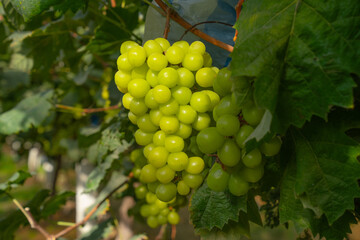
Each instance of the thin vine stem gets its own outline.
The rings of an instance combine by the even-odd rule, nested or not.
[[[215,24],[213,23],[218,24],[220,24],[225,25],[231,27],[233,27],[233,25],[231,24],[219,21],[203,21],[205,22],[200,22],[193,25],[189,28],[185,30],[185,31],[182,35],[179,40],[182,40],[187,33],[199,25],[206,24]]]
[[[79,112],[83,114],[87,114],[99,112],[103,112],[111,110],[119,109],[122,107],[118,105],[109,106],[111,107],[101,108],[84,108],[86,109],[74,107],[65,105],[57,104],[54,106],[59,109],[67,110],[73,112]]]

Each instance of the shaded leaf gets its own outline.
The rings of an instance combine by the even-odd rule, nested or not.
[[[114,225],[112,219],[108,219],[98,224],[86,234],[85,235],[80,237],[79,239],[82,240],[96,240],[107,239],[112,232],[113,234],[114,229]]]
[[[0,72],[0,94],[5,94],[10,92],[16,89],[21,86],[25,86],[29,85],[30,81],[29,74],[25,72],[16,70],[5,69],[1,74]]]
[[[64,191],[66,192],[63,192],[51,197],[51,198],[44,203],[41,213],[43,218],[46,218],[56,213],[60,208],[63,205],[67,202],[68,198],[73,197],[76,195],[74,193],[69,191]]]
[[[18,187],[19,185],[23,185],[26,180],[32,176],[31,174],[22,170],[15,172],[6,182],[0,184],[0,195],[5,192],[7,192],[14,188]]]

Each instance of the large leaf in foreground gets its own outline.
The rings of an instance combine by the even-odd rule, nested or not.
[[[255,0],[253,1],[246,1],[236,26],[239,36],[232,54],[231,68],[235,76],[252,78],[255,82],[254,98],[259,106],[269,110],[272,116],[271,126],[267,130],[282,133],[291,125],[301,127],[313,114],[326,119],[330,106],[334,105],[348,108],[353,106],[353,96],[352,91],[355,84],[350,76],[350,72],[360,75],[360,60],[359,56],[360,42],[360,2],[356,0],[346,0],[342,1],[332,0],[319,0],[315,1],[305,0],[291,0],[275,1]]]

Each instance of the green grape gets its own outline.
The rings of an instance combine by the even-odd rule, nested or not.
[[[133,68],[133,70],[131,72],[131,78],[134,79],[146,79],[146,76],[149,69],[146,63],[144,63],[144,64],[138,67]]]
[[[146,199],[145,199],[148,204],[151,204],[156,202],[157,198],[155,194],[151,192],[147,192],[146,197]]]
[[[146,93],[150,90],[150,86],[146,80],[142,79],[134,79],[130,81],[128,85],[128,90],[131,95],[136,98],[141,98],[145,97]]]
[[[154,71],[150,69],[149,69],[146,74],[146,78],[145,78],[147,82],[148,82],[150,86],[154,88],[155,87],[158,85],[158,81],[157,74],[158,76],[158,71]]]
[[[193,73],[189,70],[185,68],[180,68],[176,70],[178,71],[179,79],[178,85],[181,86],[185,87],[192,88],[195,83],[195,78]]]
[[[172,211],[168,214],[167,218],[168,222],[173,225],[175,225],[179,223],[180,221],[180,217],[178,213],[174,211]]]
[[[142,185],[140,187],[139,185],[136,189],[135,187],[135,195],[137,199],[144,199],[147,193],[147,189],[146,186]]]
[[[213,85],[214,91],[218,93],[219,95],[224,96],[225,96],[231,93],[232,84],[231,77],[231,71],[227,68],[222,68],[217,75],[217,76],[214,80]]]
[[[151,121],[150,116],[149,114],[144,114],[144,115],[137,117],[137,124],[140,129],[144,132],[151,133],[157,131],[158,127],[159,126],[154,125]]]
[[[122,70],[118,70],[115,74],[115,83],[120,92],[125,93],[127,93],[128,89],[128,84],[131,80],[132,78],[130,73]]]
[[[180,122],[187,124],[192,124],[197,118],[197,113],[191,106],[187,105],[184,105],[180,106],[177,114],[177,118],[178,118]]]
[[[235,166],[240,160],[241,158],[241,152],[239,148],[233,139],[226,139],[223,145],[218,151],[218,156],[222,163],[227,166],[231,167]]]
[[[126,53],[121,55],[120,55],[117,60],[117,66],[119,70],[124,70],[122,71],[130,72],[133,68],[134,67],[130,62],[128,59],[128,53]]]
[[[127,52],[128,56],[128,60],[132,66],[138,67],[144,64],[146,59],[146,52],[144,48],[140,46],[137,46],[133,47]]]
[[[170,182],[165,184],[161,183],[159,184],[156,190],[156,195],[159,200],[166,202],[168,202],[175,198],[177,191],[176,185],[174,183]]]
[[[186,53],[188,51],[189,47],[189,43],[186,41],[183,40],[175,42],[172,46],[176,46],[181,48],[182,49],[184,50],[182,51]]]
[[[235,137],[236,142],[240,148],[244,148],[245,146],[245,141],[251,134],[254,130],[254,128],[248,125],[244,125],[242,126],[241,126],[238,132]]]
[[[179,76],[177,70],[171,67],[166,67],[159,72],[157,77],[158,77],[159,84],[166,86],[170,88],[171,88],[175,87],[179,80]]]
[[[153,136],[153,143],[157,146],[164,146],[165,142],[166,135],[164,131],[160,130],[156,132],[155,132]]]
[[[169,101],[171,97],[171,92],[169,88],[167,86],[163,85],[158,85],[152,89],[154,89],[154,97],[156,101],[160,104],[165,103]]]
[[[150,89],[146,94],[144,100],[145,103],[147,107],[151,109],[155,109],[159,107],[159,105],[157,101],[155,100],[154,93],[154,89]]]
[[[179,104],[180,105],[185,105],[189,103],[192,95],[192,92],[190,88],[181,86],[177,86],[173,88],[172,87],[171,93],[172,91],[172,96]]]
[[[195,41],[191,43],[188,50],[189,53],[198,53],[202,55],[205,54],[206,48],[204,43],[200,41]]]
[[[149,207],[150,213],[151,216],[155,216],[159,214],[160,210],[158,206],[154,203],[150,204],[150,209]],[[156,194],[155,197],[157,201],[158,199],[156,198]]]
[[[210,108],[211,104],[211,101],[209,97],[206,93],[202,92],[194,92],[191,97],[190,104],[190,106],[198,112],[201,113],[207,112]]]
[[[225,138],[219,133],[215,127],[210,127],[204,129],[199,132],[196,138],[196,142],[201,152],[208,154],[216,152],[217,150],[221,148],[225,141]]]
[[[168,204],[167,203],[162,201],[158,199],[157,199],[155,203],[157,207],[161,210],[160,211],[165,208],[167,208]]]
[[[212,61],[213,63],[211,55],[207,52],[206,51],[203,55],[204,61],[204,67],[211,67],[212,65]]]
[[[128,117],[131,122],[135,125],[137,124],[137,116],[130,111],[128,113]]]
[[[154,143],[151,143],[147,145],[143,148],[143,154],[147,159],[148,157],[151,152],[156,146]]]
[[[136,131],[134,135],[136,142],[137,143],[142,146],[144,146],[151,143],[152,142],[153,134],[154,133],[149,133],[145,132],[140,129],[136,130]]]
[[[192,125],[195,130],[200,131],[204,129],[209,127],[211,120],[210,116],[206,113],[198,113],[196,118]]]
[[[263,165],[260,165],[254,168],[249,168],[245,167],[241,170],[240,175],[245,181],[253,183],[258,182],[262,177],[264,173],[264,170]]]
[[[134,177],[135,178],[139,179],[141,171],[141,168],[137,167],[134,167],[132,170]]]
[[[158,215],[157,216],[157,221],[159,225],[163,225],[167,223],[167,216],[165,216],[160,214]]]
[[[190,157],[188,160],[188,164],[185,170],[189,173],[194,174],[198,174],[202,172],[205,166],[204,160],[202,158],[198,157]]]
[[[185,55],[185,53],[183,49],[178,46],[170,46],[166,51],[165,56],[166,56],[169,63],[174,64],[180,64],[182,61]]]
[[[156,182],[147,183],[147,187],[150,192],[152,193],[156,193],[156,189],[157,187],[160,183],[158,181],[154,181]]]
[[[184,148],[184,141],[181,137],[174,135],[170,135],[165,138],[165,146],[166,150],[172,153],[177,152],[181,152]]]
[[[159,223],[158,224],[157,217],[155,216],[149,216],[147,219],[147,225],[152,228],[154,228],[158,227]]]
[[[154,53],[162,53],[163,51],[162,47],[161,46],[157,41],[153,40],[149,40],[144,43],[143,48],[145,49],[147,57]]]
[[[177,185],[177,192],[181,195],[185,196],[189,194],[190,192],[190,187],[182,180],[178,182]]]
[[[173,98],[171,98],[168,102],[161,104],[160,103],[159,109],[162,113],[164,115],[175,115],[179,110],[179,105],[177,101]]]
[[[170,46],[170,44],[168,40],[164,38],[156,38],[155,41],[159,43],[163,50],[164,53]]]
[[[182,62],[182,66],[190,70],[191,71],[196,71],[203,67],[204,61],[202,54],[196,53],[187,53],[184,57],[183,61]]]
[[[168,215],[170,211],[169,208],[165,208],[161,210],[159,214],[160,215],[166,216],[167,218],[167,214]]]
[[[213,110],[216,105],[220,102],[220,98],[218,94],[216,92],[209,90],[203,90],[202,92],[206,93],[209,96],[210,100],[210,110]]]
[[[246,122],[253,126],[255,126],[259,124],[263,116],[265,111],[262,109],[256,107],[255,104],[247,104],[243,109],[242,111],[244,119]]]
[[[251,151],[244,156],[243,155],[242,161],[245,166],[249,168],[253,168],[259,166],[261,163],[262,159],[262,155],[259,149],[256,148]]]
[[[249,188],[249,183],[244,180],[243,180],[241,176],[237,174],[231,174],[229,179],[228,186],[230,193],[236,196],[240,196],[244,195],[248,192]]]
[[[157,180],[156,177],[156,169],[153,165],[149,164],[147,164],[141,169],[140,178],[139,178],[141,182],[145,183],[149,183],[154,182]]]
[[[175,175],[175,171],[168,166],[166,165],[162,167],[158,169],[157,169],[156,173],[156,177],[160,183],[168,183],[172,181],[174,179]]]
[[[140,45],[133,41],[128,40],[130,41],[126,41],[122,43],[120,49],[120,53],[123,54],[127,52],[132,48]]]
[[[145,103],[143,98],[133,98],[131,102],[130,103],[130,108],[129,110],[137,116],[140,116],[146,113],[148,109],[148,108]]]
[[[188,157],[186,153],[184,152],[178,152],[174,153],[170,153],[168,156],[167,163],[169,167],[175,171],[180,171],[185,170],[188,164]]]
[[[159,71],[166,67],[168,64],[167,58],[161,53],[154,53],[150,55],[147,60],[147,64],[151,70],[155,71]]]
[[[159,126],[161,118],[163,117],[163,115],[159,109],[151,109],[149,113],[151,122],[155,125],[158,126]]]
[[[183,172],[183,179],[186,184],[190,187],[194,189],[198,188],[202,183],[203,182],[203,178],[202,175],[198,174],[192,174],[185,172]]]
[[[144,217],[146,217],[150,216],[150,206],[147,204],[145,204],[141,206],[140,211],[140,215]]]
[[[151,151],[148,157],[148,159],[149,163],[153,165],[154,167],[159,168],[166,165],[164,164],[166,164],[169,153],[163,146],[157,146]]]
[[[275,136],[268,142],[264,142],[260,147],[261,152],[266,156],[274,156],[278,154],[281,148],[282,142],[280,137],[276,136]]]
[[[132,97],[130,93],[125,93],[122,98],[122,103],[125,108],[129,110],[130,108],[130,104],[133,99],[133,95]]]
[[[219,192],[224,192],[228,184],[229,179],[229,175],[222,167],[219,163],[214,163],[208,174],[206,181],[209,188],[214,191]]]
[[[226,136],[234,136],[239,130],[240,126],[240,122],[237,116],[232,115],[228,114],[226,114],[219,117],[216,122],[216,128],[221,135]]]
[[[190,137],[192,133],[192,129],[191,125],[185,124],[180,122],[179,124],[179,128],[177,132],[174,133],[174,135],[178,136],[184,139],[186,139]]]
[[[179,123],[178,119],[174,116],[163,116],[160,120],[159,127],[160,125],[161,130],[162,130],[167,134],[172,134],[176,133],[179,128]]]
[[[221,116],[227,114],[235,115],[236,116],[240,113],[241,109],[232,99],[231,95],[227,95],[221,99],[218,105],[214,107],[213,112],[213,117],[215,121]]]
[[[215,71],[212,69],[208,67],[205,67],[198,70],[195,75],[195,79],[197,84],[202,87],[211,87],[213,86],[213,82],[217,75]]]

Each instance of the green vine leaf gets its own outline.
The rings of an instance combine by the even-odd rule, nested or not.
[[[270,131],[283,134],[290,125],[300,127],[314,115],[326,119],[330,106],[338,106],[349,108],[353,106],[353,90],[355,84],[349,73],[360,75],[360,59],[358,58],[360,42],[360,6],[359,1],[355,0],[338,1],[334,0],[321,0],[317,1],[301,0],[267,1],[258,0],[254,1],[245,1],[242,11],[235,27],[239,32],[237,41],[232,56],[231,68],[235,76],[254,78],[254,98],[259,107],[269,110],[272,117],[271,127]],[[234,90],[238,82],[234,82]]]
[[[240,210],[247,211],[247,200],[246,196],[240,197],[236,197],[228,192],[217,192],[213,191],[204,183],[193,195],[191,199],[190,206],[191,220],[193,224],[196,229],[204,229],[209,231],[216,227],[216,228],[221,229],[230,221],[228,220],[238,221],[239,215]]]
[[[10,191],[12,189],[24,184],[25,181],[32,176],[31,174],[22,170],[16,172],[5,182],[0,184],[0,195],[3,193]]]

